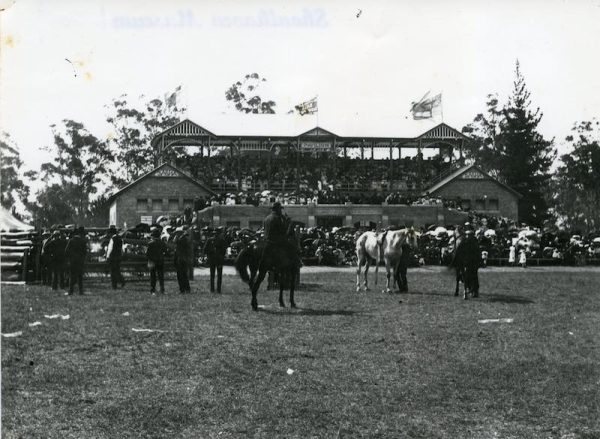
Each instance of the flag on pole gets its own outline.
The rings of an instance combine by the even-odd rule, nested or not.
[[[437,107],[441,107],[442,101],[442,94],[440,93],[434,96],[429,97],[429,91],[420,100],[416,102],[412,102],[411,108],[411,112],[415,120],[429,119],[433,119],[433,112]]]
[[[318,109],[317,98],[316,95],[314,98],[308,101],[302,103],[294,107],[298,112],[300,115],[313,114],[318,113]]]

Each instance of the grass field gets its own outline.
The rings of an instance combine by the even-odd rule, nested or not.
[[[174,281],[167,284],[168,295],[149,297],[146,284],[131,285],[116,292],[99,285],[89,287],[86,296],[67,297],[37,286],[2,286],[2,333],[24,331],[20,337],[2,339],[2,438],[243,438],[247,437],[296,438],[600,438],[600,270],[554,272],[549,269],[513,270],[487,269],[480,274],[482,298],[466,301],[452,296],[452,276],[433,268],[409,272],[410,294],[385,295],[378,291],[355,293],[353,271],[303,274],[303,285],[295,298],[300,309],[278,308],[276,292],[261,289],[258,302],[265,307],[258,312],[251,311],[248,289],[234,276],[226,276],[222,296],[206,293],[207,278],[196,278],[197,295],[178,295]],[[512,323],[478,323],[478,319],[513,318]],[[70,319],[47,319],[43,315],[68,314]],[[131,328],[154,329],[162,332],[134,332]],[[37,320],[42,325],[28,327]]]

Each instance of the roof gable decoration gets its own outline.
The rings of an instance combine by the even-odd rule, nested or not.
[[[317,127],[314,128],[306,132],[301,134],[300,136],[336,136],[336,135],[329,131],[317,126]]]
[[[457,170],[429,188],[426,192],[426,194],[433,194],[446,185],[455,180],[489,180],[509,191],[521,199],[523,195],[509,186],[497,180],[482,170],[474,164],[471,164]]]
[[[197,124],[193,122],[188,119],[186,119],[171,127],[164,131],[160,135],[167,136],[187,137],[208,136],[214,136],[211,132],[205,129]]]
[[[172,178],[174,177],[185,178],[204,190],[213,195],[217,194],[208,186],[170,164],[164,163],[157,167],[120,189],[109,197],[109,200],[113,200],[119,195],[125,192],[145,179],[151,176],[154,177],[167,177]]]
[[[444,123],[442,123],[427,131],[418,137],[418,139],[427,139],[446,140],[467,139],[466,136],[455,129],[449,126]]]
[[[181,177],[179,176],[188,177],[182,173],[174,168],[167,164],[164,164],[167,166],[162,166],[158,168],[153,172],[150,175],[154,177]]]
[[[489,178],[477,168],[474,166],[469,169],[465,170],[458,178],[468,180],[477,179],[481,180]]]

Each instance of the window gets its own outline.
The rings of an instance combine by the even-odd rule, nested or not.
[[[483,199],[478,199],[476,200],[475,201],[475,210],[481,211],[485,210],[485,200]]]
[[[168,204],[169,202],[169,211],[179,211],[179,200],[177,199],[169,199]]]
[[[497,199],[489,199],[488,202],[488,210],[493,211],[498,211],[499,209],[499,200]]]
[[[152,210],[155,211],[161,211],[163,210],[162,203],[162,199],[153,199],[152,202]]]
[[[146,199],[137,199],[137,208],[136,206],[137,211],[141,211],[144,212],[148,210],[148,200]]]
[[[471,203],[470,199],[462,199],[461,202],[461,206],[463,210],[469,210],[471,207]]]

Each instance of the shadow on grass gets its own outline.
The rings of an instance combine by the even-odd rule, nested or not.
[[[276,315],[285,315],[308,316],[352,316],[360,314],[363,314],[363,311],[343,310],[312,309],[310,308],[296,308],[296,309],[285,307],[287,308],[259,308],[259,312]]]
[[[487,298],[487,301],[492,302],[504,303],[527,304],[531,304],[535,302],[530,299],[520,296],[513,296],[497,294],[487,296],[483,295],[484,298]]]

